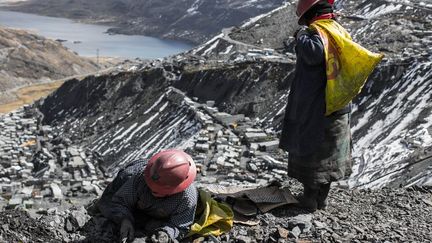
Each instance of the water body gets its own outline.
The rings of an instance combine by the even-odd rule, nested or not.
[[[64,45],[82,56],[96,56],[99,49],[99,56],[131,58],[157,58],[164,57],[191,49],[192,46],[178,41],[162,40],[157,38],[135,35],[131,36],[127,35],[110,35],[105,33],[110,26],[95,25],[78,23],[68,19],[48,17],[31,14],[0,10],[0,25],[8,27],[30,30],[48,38],[66,40],[63,44]]]

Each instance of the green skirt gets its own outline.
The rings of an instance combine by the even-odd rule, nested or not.
[[[296,179],[302,183],[312,187],[320,186],[318,184],[327,184],[344,178],[348,176],[352,173],[351,144],[350,119],[350,114],[346,114],[342,115],[332,115],[327,118],[325,130],[324,140],[313,154],[303,156],[299,156],[289,153],[288,174],[289,176]]]

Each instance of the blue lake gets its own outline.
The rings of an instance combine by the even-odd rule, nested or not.
[[[30,14],[0,10],[0,25],[8,27],[24,29],[32,31],[49,38],[67,40],[62,44],[83,56],[96,56],[99,49],[99,56],[131,58],[143,58],[147,59],[164,57],[185,51],[191,49],[193,46],[180,42],[160,39],[151,37],[135,35],[131,36],[127,35],[110,35],[105,33],[110,26],[95,25],[78,23],[68,19],[48,17]]]

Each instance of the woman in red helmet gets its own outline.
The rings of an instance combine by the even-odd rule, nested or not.
[[[143,228],[146,233],[151,234],[151,241],[163,243],[168,242],[172,242],[185,236],[188,232],[191,225],[193,224],[198,197],[198,192],[193,183],[196,176],[196,167],[194,162],[190,156],[181,150],[172,149],[155,154],[149,161],[141,161],[130,166],[119,172],[116,178],[106,189],[98,204],[99,209],[104,216],[120,226],[120,235],[122,242],[126,239],[131,242],[134,238],[135,232],[135,227]]]
[[[297,59],[295,76],[292,85],[285,115],[280,143],[280,148],[289,152],[289,161],[288,172],[290,177],[295,178],[303,184],[304,188],[303,196],[299,198],[300,206],[312,211],[325,208],[327,204],[326,200],[329,192],[331,182],[339,180],[349,175],[352,167],[351,158],[350,105],[327,116],[326,115],[325,91],[327,80],[325,54],[326,50],[322,39],[318,33],[307,27],[315,21],[325,19],[334,19],[333,8],[333,1],[327,0],[299,0],[297,14],[299,18],[299,24],[303,26],[295,33]]]

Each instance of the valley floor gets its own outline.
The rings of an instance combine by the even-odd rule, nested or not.
[[[45,97],[62,85],[65,81],[57,81],[48,83],[32,85],[25,87],[21,88],[11,93],[16,98],[12,101],[4,104],[0,104],[0,113],[7,113],[19,108],[27,104],[30,104],[39,99]]]
[[[21,107],[25,105],[31,104],[36,101],[47,96],[58,88],[67,80],[75,78],[80,79],[84,78],[92,74],[85,74],[81,75],[77,75],[65,78],[60,80],[56,80],[51,82],[35,84],[23,87],[18,88],[7,92],[11,94],[6,96],[8,97],[6,102],[2,102],[1,95],[0,98],[0,114],[8,113]],[[102,57],[98,58],[94,57],[88,57],[92,61],[97,62],[101,69],[104,69],[93,74],[102,74],[113,70],[116,65],[120,63],[125,60],[120,58],[106,57]]]

